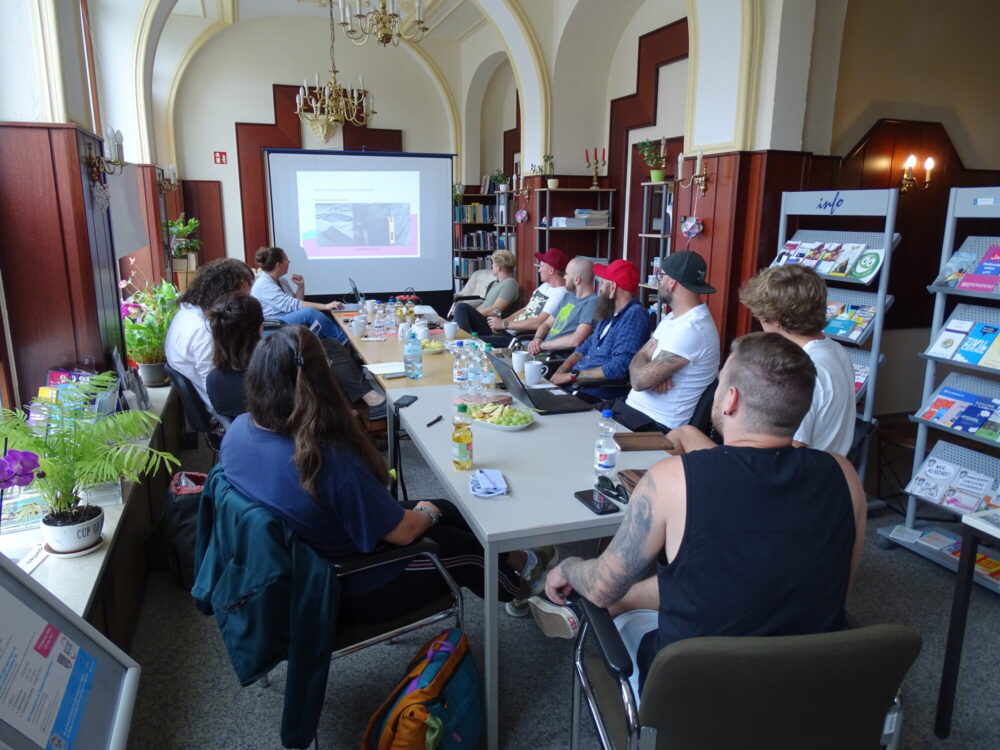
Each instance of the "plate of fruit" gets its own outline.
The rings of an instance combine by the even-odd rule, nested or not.
[[[441,341],[430,339],[426,339],[421,342],[422,353],[426,355],[437,355],[442,354],[445,350],[445,344]]]
[[[504,431],[515,431],[522,430],[534,423],[534,415],[530,412],[507,405],[494,403],[483,405],[473,405],[468,408],[474,424],[479,424],[489,428]]]

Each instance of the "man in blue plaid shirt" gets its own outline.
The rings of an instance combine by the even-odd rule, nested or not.
[[[551,376],[551,382],[558,385],[567,385],[580,380],[627,380],[629,373],[629,365],[633,357],[648,339],[650,331],[649,316],[635,297],[638,287],[639,273],[634,263],[619,259],[607,265],[594,263],[593,272],[601,281],[594,316],[594,331]],[[598,400],[612,398],[622,390],[596,386],[582,389],[580,393]]]

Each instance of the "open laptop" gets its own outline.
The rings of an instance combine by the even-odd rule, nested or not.
[[[357,311],[365,301],[365,297],[360,292],[354,280],[348,277],[348,280],[355,298],[355,303],[344,303],[343,309],[346,311]]]
[[[487,351],[487,355],[510,394],[523,403],[531,406],[543,414],[554,414],[580,412],[593,409],[593,405],[575,396],[560,390],[529,388],[525,387],[513,368],[511,361],[508,357]]]

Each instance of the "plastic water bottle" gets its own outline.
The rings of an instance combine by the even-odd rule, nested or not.
[[[453,356],[453,383],[457,395],[463,395],[466,387],[468,374],[468,359],[465,349],[463,348],[464,342],[460,340],[456,342],[456,347]]]
[[[404,369],[406,377],[412,379],[420,379],[422,376],[422,350],[421,343],[416,337],[414,332],[410,331],[406,340],[404,348]]]
[[[373,332],[375,337],[384,337],[385,333],[385,323],[383,310],[380,307],[376,309],[373,326]]]
[[[386,311],[384,321],[384,330],[386,335],[394,335],[397,331],[395,312],[395,303],[389,303],[386,307]]]
[[[484,345],[484,354],[482,358],[481,383],[481,389],[484,396],[491,396],[494,392],[496,388],[496,373],[487,355],[492,351],[493,347],[489,342]]]
[[[605,476],[613,481],[615,480],[616,460],[618,449],[613,437],[616,430],[616,425],[612,417],[613,411],[605,408],[602,412],[602,418],[598,423],[598,433],[594,451],[594,461],[595,477]]]
[[[480,396],[482,392],[482,385],[481,381],[482,373],[482,356],[478,349],[478,342],[474,340],[468,343],[468,359],[467,372],[466,393],[473,398]]]

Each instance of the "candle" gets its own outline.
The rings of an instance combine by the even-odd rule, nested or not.
[[[584,149],[585,158],[585,162],[589,165],[589,152],[587,148]]]
[[[924,162],[925,176],[925,184],[929,184],[931,180],[931,173],[935,165],[935,161],[932,157],[928,157]]]
[[[359,72],[359,89],[364,92],[364,88],[363,77]]]
[[[661,142],[660,155],[661,159],[665,158],[665,137],[661,137]]]
[[[604,162],[606,161],[606,148],[602,147],[602,150],[601,161]]]
[[[520,175],[520,184],[519,188],[522,192],[524,188],[524,179],[523,170]]]
[[[176,168],[174,164],[169,164],[169,172],[170,180],[176,183],[177,179],[177,172]]]
[[[683,152],[679,152],[677,159],[676,181],[683,181],[684,157]]]
[[[121,131],[116,129],[114,138],[116,146],[116,160],[122,161],[124,160],[123,151],[123,137]]]

